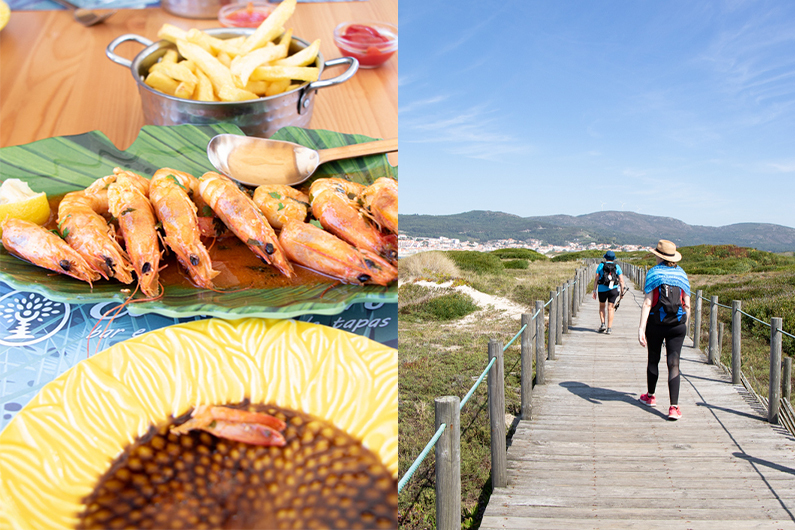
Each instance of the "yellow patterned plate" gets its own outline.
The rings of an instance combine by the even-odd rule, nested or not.
[[[288,320],[250,319],[228,321],[213,319],[180,324],[154,331],[118,344],[70,369],[45,387],[0,433],[0,528],[51,528],[74,527],[84,499],[94,488],[97,480],[127,445],[170,416],[182,415],[199,403],[235,403],[248,399],[253,403],[272,403],[323,418],[356,438],[381,458],[393,476],[397,477],[398,401],[397,351],[365,338],[325,326]]]

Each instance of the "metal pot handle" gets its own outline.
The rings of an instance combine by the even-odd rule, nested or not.
[[[114,53],[117,46],[124,42],[131,41],[135,41],[146,47],[150,46],[154,43],[147,38],[134,34],[126,34],[118,37],[109,44],[106,49],[106,56],[114,62],[121,65],[129,68],[132,64],[131,60],[119,56]]]
[[[324,63],[324,68],[348,64],[348,69],[339,76],[324,80],[319,80],[308,84],[303,90],[299,98],[298,105],[298,113],[301,114],[308,108],[311,102],[311,94],[319,89],[337,85],[346,81],[352,77],[358,69],[359,63],[357,59],[353,57],[340,57],[342,58],[333,59]]]

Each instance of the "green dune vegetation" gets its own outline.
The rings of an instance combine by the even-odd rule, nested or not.
[[[508,249],[487,253],[464,251],[423,253],[401,259],[399,266],[399,473],[401,477],[434,434],[434,398],[451,395],[463,398],[488,363],[487,346],[490,337],[506,343],[520,330],[519,322],[497,311],[480,311],[471,297],[453,288],[463,285],[526,306],[528,313],[536,300],[547,300],[552,289],[571,278],[584,257],[602,258],[603,251],[567,254],[550,259],[529,249]],[[728,245],[714,246],[702,245],[681,248],[683,268],[688,272],[694,290],[702,289],[706,298],[716,294],[721,304],[730,306],[732,300],[741,300],[744,311],[768,323],[772,315],[784,318],[784,330],[795,335],[795,257]],[[478,528],[490,491],[489,423],[485,381],[461,412],[462,528]],[[401,529],[435,529],[434,455],[432,450],[399,497],[399,522]],[[767,396],[769,345],[769,328],[743,317],[743,370],[759,394]],[[519,413],[519,342],[505,350],[506,421],[511,422]],[[726,366],[731,364],[730,310],[719,308],[718,318],[726,324],[721,359]],[[653,267],[654,256],[646,252],[618,253],[618,259]],[[703,302],[703,348],[708,342],[709,302]],[[784,336],[784,355],[795,355],[795,341]]]

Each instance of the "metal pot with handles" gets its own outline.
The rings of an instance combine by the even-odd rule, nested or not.
[[[190,100],[171,96],[145,85],[144,80],[150,69],[169,49],[177,49],[174,44],[165,40],[154,42],[135,34],[125,34],[113,40],[106,48],[106,55],[117,64],[130,68],[139,90],[145,122],[154,125],[167,125],[188,124],[203,125],[224,122],[235,124],[249,136],[270,137],[283,127],[288,126],[309,127],[316,93],[319,89],[340,84],[352,77],[358,69],[358,61],[352,57],[343,57],[325,62],[320,52],[314,65],[319,68],[321,77],[326,67],[348,65],[346,71],[334,78],[305,83],[291,91],[273,96],[238,102],[207,102]],[[204,31],[211,36],[222,39],[232,38],[253,33],[253,28],[217,28]],[[146,47],[131,60],[118,56],[114,51],[121,43],[135,41]],[[310,45],[306,41],[293,36],[290,48],[291,55]]]

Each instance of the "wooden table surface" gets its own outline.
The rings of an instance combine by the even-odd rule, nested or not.
[[[105,54],[106,47],[116,37],[131,32],[156,42],[158,29],[167,22],[185,29],[219,27],[217,20],[201,20],[176,17],[159,8],[120,10],[103,24],[86,28],[75,22],[68,11],[14,11],[8,25],[0,35],[0,147],[25,144],[42,138],[83,133],[94,130],[102,131],[119,149],[126,149],[135,139],[144,121],[137,85],[129,69],[112,62]],[[353,78],[335,87],[321,89],[317,95],[310,127],[382,138],[398,137],[398,58],[396,54],[380,68],[359,70]],[[398,0],[370,0],[365,2],[299,3],[287,26],[293,28],[296,36],[309,40],[321,38],[321,51],[327,60],[342,56],[333,41],[333,29],[339,22],[376,20],[398,24]],[[132,59],[144,48],[139,43],[127,42],[115,49],[118,55]],[[328,69],[323,78],[330,78],[343,72],[340,67]],[[397,153],[392,153],[390,161],[397,165]]]

